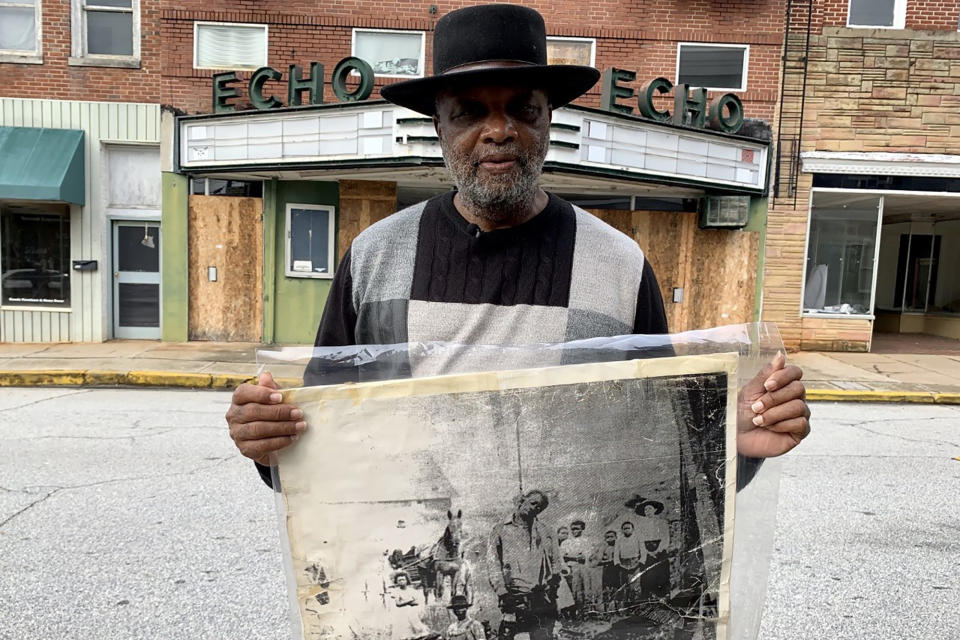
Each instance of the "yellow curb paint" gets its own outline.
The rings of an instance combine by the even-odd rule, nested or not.
[[[82,386],[84,382],[84,371],[72,370],[61,371],[53,370],[49,371],[37,370],[29,371],[0,371],[0,386]]]
[[[280,388],[283,389],[295,388],[303,386],[302,379],[298,378],[289,378],[286,377],[282,378],[275,378],[275,381]]]
[[[126,383],[139,386],[173,387],[194,388],[209,388],[211,384],[211,374],[195,373],[183,373],[156,371],[131,371],[126,376]]]
[[[211,374],[211,381],[210,388],[221,390],[232,390],[239,386],[245,382],[251,382],[255,379],[253,377],[234,374]]]
[[[896,391],[877,391],[817,389],[808,389],[806,395],[807,401],[828,401],[874,403],[909,403],[932,404],[960,404],[960,394],[952,393]]]
[[[118,386],[123,384],[127,374],[123,372],[92,370],[83,371],[84,377],[84,385],[89,386]]]

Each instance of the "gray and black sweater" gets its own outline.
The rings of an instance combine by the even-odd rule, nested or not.
[[[579,339],[630,334],[658,334],[668,332],[663,302],[653,271],[636,242],[588,213],[551,194],[546,209],[529,221],[511,228],[484,232],[457,213],[451,192],[391,215],[362,232],[342,259],[316,337],[316,346],[331,346],[439,341],[478,345],[512,345],[566,342]]]

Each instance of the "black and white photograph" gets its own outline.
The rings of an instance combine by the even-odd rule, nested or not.
[[[582,365],[298,389],[287,392],[317,427],[281,457],[279,464],[298,613],[304,638],[461,639],[543,640],[553,638],[720,640],[726,637],[727,593],[735,480],[735,356],[715,355]]]

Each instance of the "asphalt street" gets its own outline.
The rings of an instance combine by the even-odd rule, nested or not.
[[[7,388],[0,395],[0,638],[104,638],[225,639],[289,637],[286,591],[274,497],[228,439],[223,416],[230,394],[215,392],[137,390]],[[813,433],[800,449],[782,459],[779,502],[767,510],[777,523],[760,638],[775,640],[822,638],[960,638],[960,577],[960,516],[957,511],[960,471],[960,406],[815,404]]]

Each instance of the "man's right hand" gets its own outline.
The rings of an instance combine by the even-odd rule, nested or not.
[[[270,466],[272,454],[294,442],[306,428],[302,411],[291,405],[282,404],[282,396],[276,383],[270,373],[266,372],[259,376],[258,384],[243,383],[235,390],[232,397],[232,403],[225,416],[231,436],[240,452],[245,456],[264,466]]]

